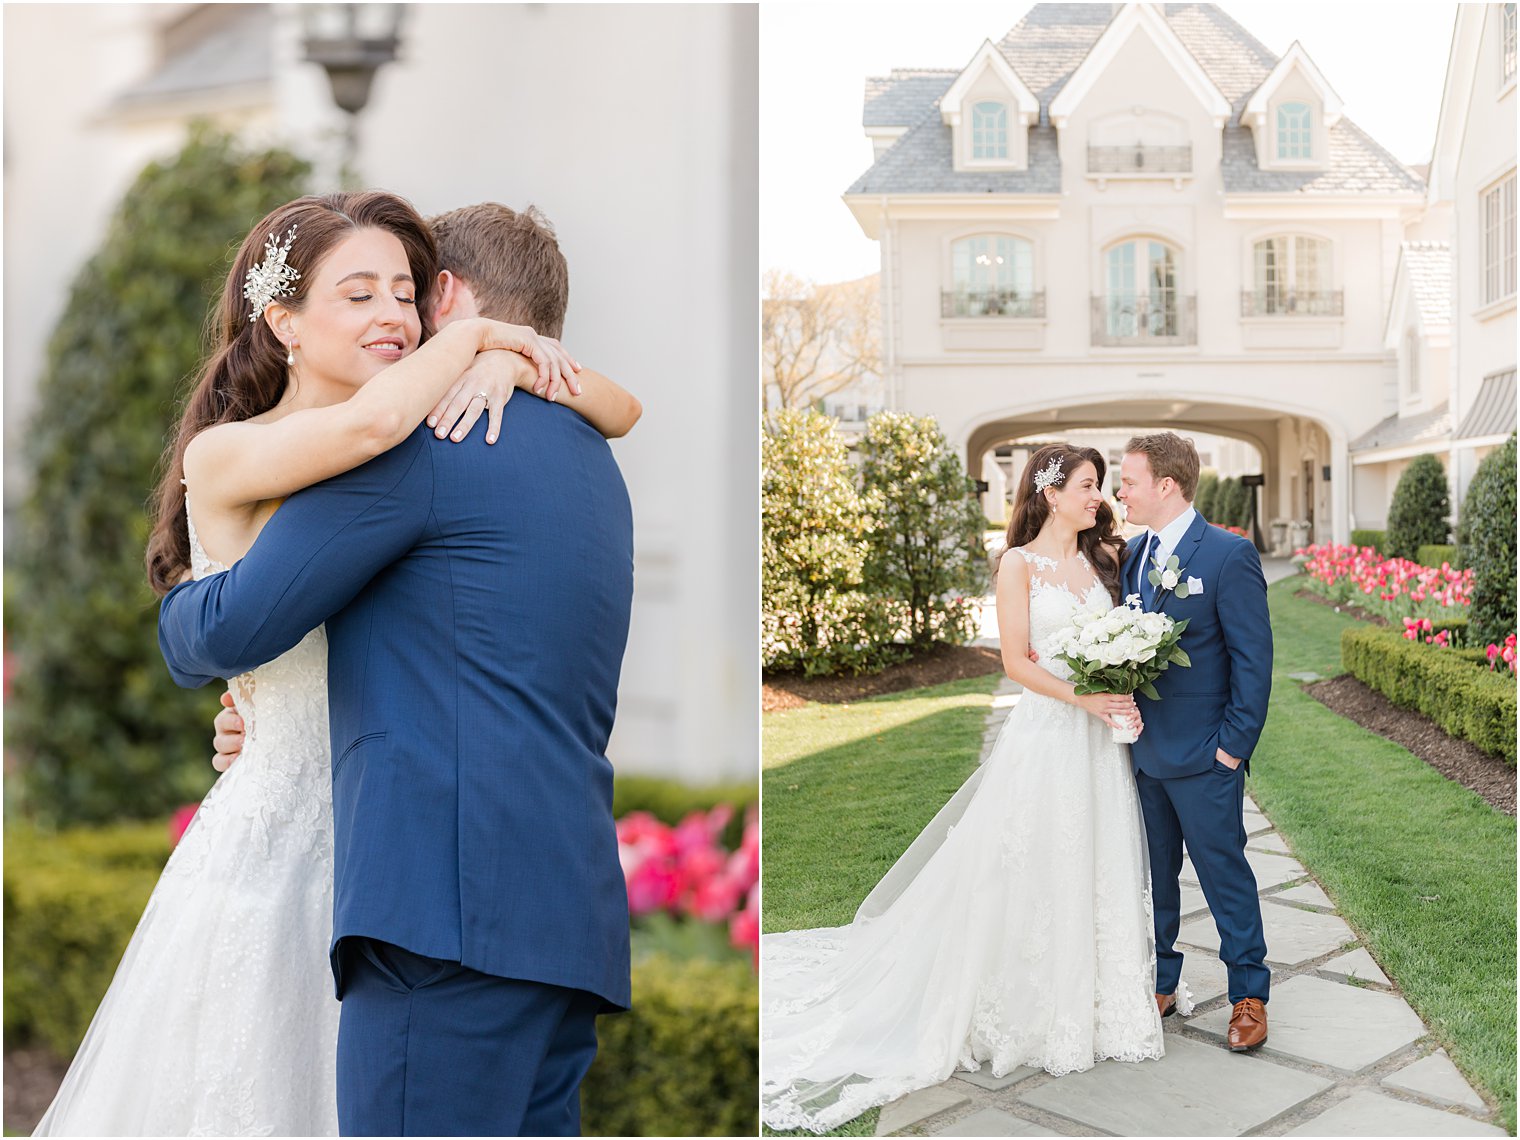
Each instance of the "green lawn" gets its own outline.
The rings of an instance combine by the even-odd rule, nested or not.
[[[1292,597],[1298,585],[1290,578],[1270,588],[1275,645],[1273,698],[1266,731],[1253,759],[1249,789],[1298,857],[1306,865],[1467,1077],[1498,1102],[1508,1130],[1516,1130],[1516,1023],[1515,822],[1397,745],[1359,728],[1305,695],[1287,673],[1310,671],[1327,676],[1340,673],[1339,635],[1355,621],[1324,606]]]
[[[812,704],[804,708],[766,714],[763,720],[764,929],[768,931],[846,924],[871,888],[976,766],[985,720],[998,677],[990,675],[844,705]],[[880,1111],[873,1108],[827,1135],[873,1136]],[[779,1132],[763,1127],[764,1135],[810,1135],[804,1132]]]

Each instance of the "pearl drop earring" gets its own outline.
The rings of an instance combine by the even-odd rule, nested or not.
[[[295,342],[291,342],[288,348],[286,364],[292,368],[295,364],[294,352]]]

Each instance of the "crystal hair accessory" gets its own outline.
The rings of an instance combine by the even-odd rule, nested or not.
[[[247,270],[243,291],[245,298],[252,304],[249,321],[256,321],[270,302],[293,292],[293,285],[302,275],[286,262],[297,227],[294,223],[288,232],[283,244],[277,244],[275,234],[270,233],[265,245],[263,261]]]
[[[1047,466],[1035,474],[1034,485],[1037,492],[1052,486],[1060,486],[1064,481],[1065,475],[1063,471],[1060,456],[1052,456]]]

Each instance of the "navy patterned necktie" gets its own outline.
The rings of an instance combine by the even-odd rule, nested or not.
[[[1153,533],[1145,546],[1145,551],[1140,563],[1139,572],[1140,580],[1139,587],[1144,605],[1147,609],[1153,604],[1156,588],[1149,580],[1149,571],[1154,568],[1154,561],[1160,540],[1159,533]]]

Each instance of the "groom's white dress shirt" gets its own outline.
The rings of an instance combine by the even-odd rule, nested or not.
[[[1154,556],[1155,562],[1164,565],[1192,524],[1197,514],[1196,509],[1190,505],[1175,519],[1157,532],[1147,526],[1140,549],[1143,551],[1149,548],[1153,536],[1159,533],[1160,541]]]

